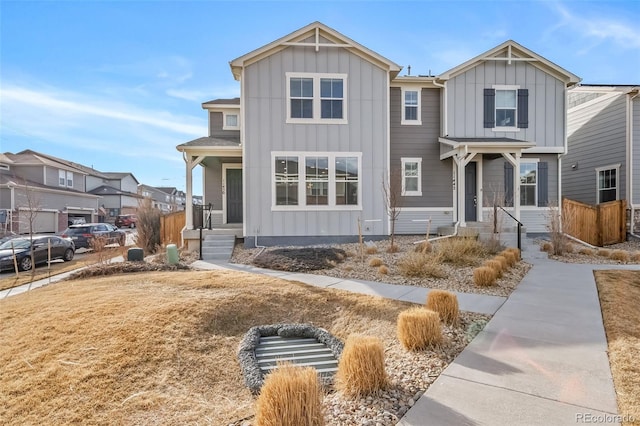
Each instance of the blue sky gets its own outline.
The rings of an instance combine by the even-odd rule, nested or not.
[[[233,79],[228,62],[314,21],[318,20],[406,68],[410,64],[412,74],[439,74],[507,40],[512,39],[582,78],[584,84],[640,84],[640,1],[591,2],[587,1],[373,1],[274,2],[170,1],[23,1],[0,0],[0,153],[31,149],[70,160],[107,172],[132,172],[141,183],[185,189],[185,164],[175,145],[207,135],[207,116],[200,103],[213,99],[239,96],[239,83]],[[200,192],[200,176],[196,176],[194,192]]]

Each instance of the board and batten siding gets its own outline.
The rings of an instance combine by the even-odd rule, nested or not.
[[[597,204],[597,175],[596,168],[620,164],[619,174],[617,178],[619,189],[619,199],[625,199],[626,175],[626,96],[621,94],[617,96],[600,97],[576,107],[568,111],[568,154],[563,158],[562,175],[563,195],[573,200],[588,204]]]
[[[246,205],[251,207],[244,215],[247,236],[357,236],[357,218],[381,221],[373,222],[376,233],[388,234],[386,216],[381,188],[381,180],[387,165],[388,135],[387,118],[389,81],[386,71],[343,48],[321,48],[317,53],[313,48],[290,46],[246,67],[243,76],[245,135],[244,182]],[[361,152],[361,211],[328,210],[320,211],[308,210],[272,211],[273,182],[271,158],[274,151],[287,152]],[[346,112],[348,124],[286,124],[286,72],[331,73],[347,73]]]
[[[391,89],[390,109],[391,115],[391,172],[402,173],[401,166],[401,158],[422,158],[421,180],[422,196],[403,196],[401,202],[403,207],[452,207],[453,203],[452,170],[452,159],[440,160],[440,144],[438,140],[440,132],[440,90],[423,88],[421,92],[421,125],[402,125],[402,98],[401,89],[395,87]]]
[[[564,147],[565,86],[563,82],[526,62],[514,62],[510,65],[505,61],[486,61],[453,78],[447,82],[447,128],[444,134],[453,137],[504,137],[527,141],[534,141],[537,147]],[[490,128],[484,128],[484,97],[483,92],[485,88],[492,88],[493,85],[515,85],[522,89],[528,89],[528,128],[522,128],[514,132],[494,131]]]

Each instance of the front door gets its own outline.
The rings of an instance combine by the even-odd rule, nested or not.
[[[465,168],[465,221],[470,222],[477,221],[477,202],[478,204],[477,196],[476,173],[476,162],[469,162]]]
[[[242,201],[243,197],[242,192],[242,169],[236,168],[228,168],[226,171],[226,195],[227,223],[243,223],[243,209]]]

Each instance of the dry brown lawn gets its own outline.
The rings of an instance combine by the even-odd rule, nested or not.
[[[622,425],[640,425],[640,405],[639,401],[640,387],[640,271],[619,270],[595,271],[608,345],[609,358],[617,396],[619,412],[624,420]]]
[[[0,308],[0,425],[45,424],[209,424],[224,425],[253,414],[255,400],[244,385],[236,354],[239,341],[250,326],[283,322],[306,322],[325,328],[343,340],[352,333],[368,332],[387,340],[395,337],[396,317],[411,304],[335,290],[322,289],[263,276],[226,271],[178,271],[129,274],[63,282],[2,300]]]

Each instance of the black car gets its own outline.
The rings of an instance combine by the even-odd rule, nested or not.
[[[73,241],[58,236],[50,235],[35,235],[31,237],[15,237],[0,244],[0,270],[10,269],[14,269],[14,263],[13,256],[15,255],[18,268],[23,271],[28,271],[34,266],[32,262],[31,253],[33,250],[35,264],[46,263],[49,258],[49,242],[50,244],[50,260],[61,259],[68,262],[74,258],[75,248]]]
[[[64,238],[70,238],[75,244],[76,248],[92,248],[92,241],[98,238],[102,238],[105,245],[116,243],[123,247],[126,243],[126,232],[110,224],[106,223],[86,223],[88,224],[73,225],[69,226],[61,235]]]

